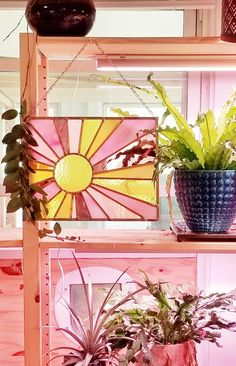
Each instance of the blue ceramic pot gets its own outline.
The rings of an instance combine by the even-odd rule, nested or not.
[[[236,215],[236,171],[228,170],[213,171],[201,170],[192,171],[184,170],[176,170],[174,174],[174,182],[177,201],[185,221],[190,230],[194,232],[210,232],[215,233],[228,231],[235,219]]]

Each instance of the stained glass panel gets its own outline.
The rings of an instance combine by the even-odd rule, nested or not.
[[[128,166],[123,167],[123,158],[119,157],[121,152],[129,149],[137,143],[139,139],[153,140],[154,136],[144,131],[156,127],[157,118],[140,118],[136,117],[118,118],[94,118],[84,117],[74,118],[68,117],[58,118],[48,118],[35,117],[30,120],[31,131],[39,146],[32,148],[32,155],[34,159],[30,163],[35,172],[30,174],[30,183],[38,183],[47,192],[49,214],[43,219],[70,220],[156,220],[158,216],[158,201],[157,186],[152,180],[154,169],[154,158],[147,158],[138,163],[131,159]]]

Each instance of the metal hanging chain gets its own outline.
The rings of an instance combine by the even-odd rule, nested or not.
[[[56,79],[47,90],[45,93],[37,103],[35,107],[35,110],[39,107],[42,102],[46,99],[48,95],[51,91],[62,78],[67,72],[73,64],[78,58],[86,48],[91,41],[89,40],[85,43],[84,43],[73,58],[68,64],[58,77]]]
[[[145,108],[150,114],[152,117],[156,117],[150,108],[141,97],[138,93],[134,86],[128,82],[128,81],[125,77],[118,69],[114,64],[109,56],[105,52],[102,48],[100,44],[95,40],[92,40],[92,41],[96,46],[98,49],[108,61],[115,70],[116,72],[123,81],[129,88],[135,96],[139,101]]]
[[[103,56],[104,56],[115,70],[119,76],[132,92],[139,101],[142,104],[152,117],[156,117],[155,116],[152,111],[149,107],[144,101],[138,93],[134,86],[128,82],[128,81],[125,77],[118,69],[114,64],[110,58],[105,52],[101,46],[97,41],[92,39],[88,39],[88,41],[82,45],[82,46],[78,51],[71,61],[70,61],[66,67],[51,85],[45,93],[37,103],[35,107],[35,112],[38,106],[46,99],[48,95],[51,91],[62,78],[86,48],[87,48],[88,44],[94,43]]]

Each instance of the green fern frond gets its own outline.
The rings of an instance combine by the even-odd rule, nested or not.
[[[168,110],[170,115],[174,118],[177,125],[180,129],[184,129],[187,131],[194,137],[194,134],[191,128],[185,118],[179,111],[172,103],[167,95],[165,88],[158,82],[151,79],[152,74],[149,74],[148,79],[147,79],[153,87],[156,92],[156,99],[160,100],[165,108]]]
[[[210,109],[207,113],[203,113],[198,116],[196,123],[199,127],[201,132],[203,145],[204,153],[207,153],[210,149],[210,148],[216,144],[217,140],[217,135],[215,123],[215,118],[213,113]]]
[[[204,156],[202,148],[200,144],[195,138],[194,136],[184,129],[180,130],[175,129],[177,128],[171,128],[167,127],[164,129],[159,128],[159,133],[165,137],[171,141],[169,142],[175,141],[179,141],[186,146],[186,148],[193,152],[199,161],[202,167],[204,167]]]

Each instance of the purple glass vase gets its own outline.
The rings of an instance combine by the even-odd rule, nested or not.
[[[26,19],[31,29],[41,36],[75,36],[84,37],[91,29],[95,20],[96,10],[93,0],[29,0],[26,9]]]

